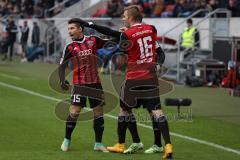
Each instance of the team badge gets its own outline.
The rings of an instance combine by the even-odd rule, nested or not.
[[[89,41],[86,43],[90,46],[93,46],[94,44],[94,42],[93,41]]]

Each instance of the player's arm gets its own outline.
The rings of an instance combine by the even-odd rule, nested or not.
[[[81,20],[81,23],[83,26],[91,28],[105,35],[106,35],[117,38],[119,39],[121,34],[121,32],[114,30],[111,29],[111,28],[95,24],[96,23],[91,22],[87,22],[83,20]]]
[[[159,42],[156,41],[156,61],[158,65],[162,65],[164,63],[165,59],[165,54],[160,45]]]
[[[96,38],[96,44],[97,42],[96,46],[97,44],[97,49],[103,48],[105,44],[106,44],[111,41],[114,41],[111,39],[103,39],[97,36],[93,36]]]
[[[123,54],[128,54],[128,52],[127,52],[129,48],[127,48],[133,44],[129,44],[132,42],[130,40],[129,42],[127,35],[123,32],[121,32],[120,37],[120,44],[119,44],[120,52],[125,53]],[[123,41],[125,43],[126,41],[126,46],[124,45],[125,46],[121,45],[120,46],[121,42],[123,45]],[[128,46],[127,44],[128,42]]]
[[[68,62],[71,57],[71,54],[68,48],[68,46],[66,46],[64,50],[60,61],[59,70],[59,76],[61,88],[64,90],[68,90],[69,88],[69,83],[66,79],[65,81],[65,71],[68,65]]]
[[[160,66],[164,63],[165,59],[165,54],[160,45],[158,41],[156,41],[156,59],[157,65],[161,65]],[[157,31],[155,27],[156,26],[152,26],[154,31],[157,37]]]
[[[116,31],[117,30],[112,30],[111,28],[104,26],[98,25],[92,22],[88,22],[90,28],[91,28],[105,35],[106,35],[117,38],[119,39],[122,32]]]

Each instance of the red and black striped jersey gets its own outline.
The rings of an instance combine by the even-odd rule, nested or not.
[[[73,74],[72,80],[74,85],[76,85],[100,83],[100,78],[98,74],[98,66],[97,49],[102,48],[103,46],[107,41],[95,36],[83,36],[85,37],[81,40],[77,41],[72,41],[72,42],[66,45],[61,58],[60,65],[68,64],[69,59],[72,62]]]

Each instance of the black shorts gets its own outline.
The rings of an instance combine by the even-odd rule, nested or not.
[[[142,104],[143,108],[145,108],[151,110],[161,109],[161,106],[159,92],[159,87],[158,80],[156,79],[151,79],[147,80],[125,80],[122,85],[121,87],[120,100],[120,105],[123,110],[129,110],[133,108],[139,108]]]
[[[87,99],[88,97],[89,103],[91,108],[93,108],[97,106],[103,106],[104,102],[104,98],[103,91],[102,87],[100,83],[96,83],[98,84],[94,84],[76,85],[74,86],[72,91],[71,100],[71,104],[74,105],[78,106],[83,108],[86,107]]]

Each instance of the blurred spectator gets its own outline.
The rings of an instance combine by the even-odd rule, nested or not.
[[[197,17],[203,17],[210,12],[209,11],[208,5],[206,1],[207,0],[195,0],[193,8],[193,12],[195,12],[201,9],[205,11],[203,11],[201,12],[194,16]]]
[[[152,16],[153,13],[153,9],[155,4],[155,0],[143,0],[139,1],[141,0],[135,0],[137,1],[132,1],[132,3],[130,4],[134,5],[138,5],[140,10],[142,10],[143,14],[143,16],[148,17]],[[153,15],[155,18],[156,16]]]
[[[22,59],[21,61],[22,63],[27,62],[32,62],[36,59],[40,59],[39,58],[44,56],[44,53],[46,53],[46,44],[44,43],[42,43],[38,46],[33,46],[27,47],[27,51],[26,58]]]
[[[104,74],[106,74],[110,73],[110,69],[111,61],[112,58],[114,53],[119,52],[119,47],[118,45],[116,46],[110,46],[104,47],[100,49],[97,50],[98,55],[101,59],[103,63],[102,65],[101,63],[101,67],[100,72]]]
[[[40,41],[40,29],[37,23],[38,22],[33,22],[33,26],[32,37],[32,42],[33,46],[38,46]]]
[[[119,9],[118,7],[117,2],[123,4],[123,6],[136,5],[137,5],[142,12],[144,17],[186,17],[190,15],[194,12],[200,9],[203,9],[207,11],[202,12],[195,16],[196,17],[203,17],[208,13],[213,11],[218,8],[228,8],[232,11],[234,12],[232,16],[240,16],[239,14],[240,2],[239,0],[112,0],[108,3],[107,12],[110,14],[104,14],[106,15],[104,16],[115,17],[117,16],[113,15],[114,11],[120,9],[123,9],[121,5]],[[105,13],[105,8],[101,8],[94,14],[92,15],[96,16],[94,17],[103,15],[103,13]],[[118,14],[119,18],[120,14]]]
[[[65,1],[61,0],[0,0],[0,17],[12,15],[18,16],[21,18],[42,18],[46,15],[43,14],[49,9],[52,9],[46,13],[48,16],[52,16],[55,15],[54,12],[56,8],[57,12],[55,13],[57,13],[61,12],[63,9],[72,5],[79,1],[80,0],[69,0],[64,2]],[[60,6],[59,3],[63,2]]]
[[[240,15],[240,2],[236,0],[229,0],[228,3],[228,9],[232,11],[232,17],[239,17]]]
[[[1,33],[1,34],[0,38],[1,36],[0,43],[0,53],[3,54],[4,57],[1,59],[4,60],[8,57],[6,57],[8,52],[8,46],[5,44],[7,44],[7,40],[8,36],[7,34],[6,27],[4,27]]]
[[[164,0],[155,0],[155,2],[153,12],[151,16],[152,17],[161,17],[161,15],[164,9],[165,5],[164,4]]]
[[[24,25],[22,26],[20,26],[21,34],[21,39],[20,37],[22,49],[23,55],[23,60],[26,56],[26,51],[28,39],[29,33],[29,29],[27,21],[24,21]]]
[[[175,3],[175,0],[164,0],[164,2],[166,5],[170,5]]]
[[[16,40],[16,36],[18,32],[18,28],[16,24],[15,23],[14,17],[10,16],[8,20],[8,22],[6,26],[7,38],[6,42],[4,47],[6,47],[10,49],[9,60],[12,61],[13,54],[14,44]],[[7,58],[7,54],[5,54],[3,60],[6,60]]]
[[[34,13],[33,17],[36,18],[43,18],[44,16],[44,7],[42,3],[36,3],[38,4],[34,5],[33,11]]]
[[[207,7],[210,12],[214,11],[215,9],[219,8],[219,1],[217,0],[209,0]]]
[[[173,16],[176,17],[187,17],[192,14],[192,7],[191,9],[189,2],[188,4],[186,0],[178,0],[173,11]]]
[[[129,5],[134,5],[138,6],[139,9],[143,12],[147,13],[147,11],[146,11],[148,6],[149,7],[150,7],[150,3],[148,1],[150,0],[141,0],[143,1],[139,0],[131,0],[131,4],[130,2]],[[142,9],[145,7],[146,7],[146,10]]]
[[[112,0],[108,2],[107,13],[106,11],[106,16],[111,17],[120,17],[122,15],[124,7],[124,2],[123,4],[122,0]]]
[[[47,0],[46,3],[46,9],[48,9],[48,10],[54,7],[55,3],[54,0]],[[53,16],[53,10],[49,10],[51,11],[48,11],[48,16],[51,16],[49,17]]]
[[[54,15],[58,14],[59,13],[63,10],[64,6],[64,5],[58,2],[57,3],[55,6],[56,8],[54,10]]]
[[[31,17],[33,14],[33,10],[34,4],[33,0],[25,0],[23,3],[23,8],[22,9],[26,15],[24,16],[28,17]]]
[[[137,5],[140,9],[145,17],[186,17],[190,15],[199,9],[206,9],[210,12],[218,8],[227,8],[232,11],[233,17],[240,17],[240,0],[109,0],[107,6],[98,10],[92,15],[97,16],[120,17],[123,11],[123,6],[133,5]],[[66,1],[62,0],[0,0],[0,17],[12,15],[17,15],[22,18],[44,18],[44,16],[51,17],[62,12],[66,8],[80,1],[81,0],[70,0]],[[198,14],[197,17],[203,17],[206,13]]]
[[[166,5],[164,10],[161,15],[161,17],[164,17],[162,18],[167,17],[172,17],[173,15],[173,13],[175,6],[174,4],[169,4],[167,5]]]
[[[123,0],[124,5],[127,6],[131,3],[132,0]]]
[[[199,40],[200,38],[199,33],[196,27],[193,26],[193,22],[192,19],[188,19],[187,22],[187,26],[184,30],[182,34],[181,41],[181,46],[182,50],[190,49],[199,48],[200,45]]]

